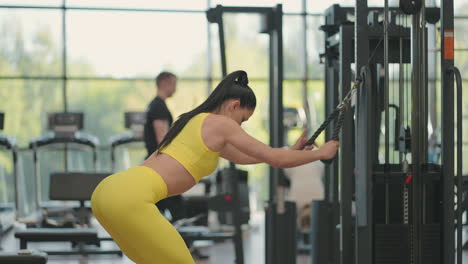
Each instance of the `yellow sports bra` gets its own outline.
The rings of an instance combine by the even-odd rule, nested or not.
[[[219,152],[213,152],[206,146],[202,138],[201,131],[203,122],[210,113],[200,113],[192,118],[172,141],[169,145],[164,148],[161,152],[171,156],[183,165],[188,172],[192,175],[196,182],[199,182],[201,178],[210,174],[216,169],[219,157]]]

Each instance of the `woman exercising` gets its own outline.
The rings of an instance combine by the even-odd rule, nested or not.
[[[185,192],[198,182],[201,178],[210,174],[216,169],[220,156],[235,163],[242,164],[253,164],[263,162],[275,167],[284,168],[297,166],[318,160],[326,160],[334,157],[338,148],[338,141],[329,141],[317,150],[305,150],[305,134],[290,149],[270,147],[248,135],[240,125],[249,119],[256,107],[256,97],[249,86],[246,71],[236,71],[225,77],[205,101],[193,110],[181,115],[168,132],[160,144],[158,150],[140,165],[109,176],[98,185],[92,196],[92,210],[96,218],[112,237],[119,247],[130,259],[139,264],[179,264],[194,263],[186,244],[178,232],[155,207],[155,203],[165,198]]]

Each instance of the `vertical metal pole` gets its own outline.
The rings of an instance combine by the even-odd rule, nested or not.
[[[341,248],[340,263],[353,264],[354,250],[352,226],[353,219],[352,214],[353,184],[352,182],[354,169],[353,158],[353,140],[352,136],[353,122],[353,113],[352,109],[348,109],[345,114],[345,118],[343,122],[342,132],[340,136],[340,145],[341,152],[339,157],[340,175],[339,181],[340,187],[341,230],[340,235],[341,243]],[[343,25],[340,28],[340,43],[339,52],[341,61],[340,66],[340,72],[341,100],[350,91],[351,85],[351,70],[352,52],[353,26]],[[337,180],[336,185],[339,185]],[[335,166],[338,168],[338,164]]]
[[[411,237],[413,244],[413,255],[414,263],[422,263],[422,254],[421,241],[422,233],[421,200],[422,202],[421,193],[422,189],[421,158],[424,154],[420,152],[422,143],[421,136],[421,132],[422,128],[420,119],[422,118],[421,105],[421,95],[422,89],[421,74],[421,48],[420,19],[421,13],[413,14],[412,21],[412,58],[411,62],[412,66],[412,101],[411,122],[412,130],[411,141],[412,173],[413,175],[411,188],[412,190],[412,203],[411,210],[413,213],[413,217],[411,223],[412,236]]]
[[[441,126],[442,150],[442,166],[443,176],[442,183],[443,189],[442,239],[441,243],[442,247],[442,263],[454,263],[454,214],[454,130],[453,126],[454,120],[454,87],[453,76],[449,73],[448,69],[454,66],[454,9],[453,0],[440,0],[441,23],[440,24],[441,28],[440,32],[441,46],[441,82],[442,116]]]
[[[110,153],[111,151],[111,171],[114,172],[116,171],[115,160],[115,150],[114,146],[111,146]]]
[[[219,14],[218,20],[218,24],[219,44],[219,50],[221,58],[221,73],[224,79],[225,76],[226,78],[227,72],[227,66],[226,51],[226,47],[224,35],[224,27],[223,12],[221,11]],[[229,163],[229,168],[233,169],[237,166],[231,160]],[[219,5],[215,8],[218,8],[222,10],[222,6],[220,5]]]
[[[218,29],[220,44],[220,52],[221,64],[222,76],[223,78],[227,76],[227,65],[226,50],[225,41],[224,26],[223,17],[223,13],[222,11],[219,13],[218,22]],[[236,168],[234,163],[230,161],[228,166],[232,169]],[[217,8],[218,9],[222,10],[222,5],[218,5]]]
[[[278,260],[276,259],[277,239],[277,235],[278,231],[276,230],[278,223],[277,216],[277,212],[275,211],[276,189],[278,185],[278,179],[279,169],[269,166],[269,191],[267,213],[265,219],[265,263],[274,263]],[[273,64],[275,60],[274,57],[273,45],[274,47],[273,34],[270,27],[269,36],[269,57],[268,55],[269,63],[269,118],[270,116],[269,125],[269,140],[270,146],[274,147],[277,142],[276,141],[277,135],[274,134],[275,130],[283,130],[282,126],[276,129],[277,115],[278,114],[275,110],[276,101],[275,99],[277,91],[274,86],[274,79],[273,81],[274,71]],[[264,14],[267,18],[267,23],[271,23],[269,16],[271,14]]]
[[[220,44],[220,55],[221,61],[222,77],[224,78],[227,74],[227,65],[225,41],[224,28],[223,17],[223,13],[221,12],[218,19],[218,28]],[[217,8],[222,8],[222,6],[218,5]]]
[[[356,159],[356,176],[355,181],[356,191],[356,227],[355,236],[356,242],[355,246],[356,250],[355,263],[364,264],[369,264],[373,263],[372,222],[372,183],[371,179],[372,173],[372,169],[371,144],[372,140],[371,136],[372,120],[370,111],[372,103],[371,98],[371,90],[367,89],[369,84],[365,83],[357,92],[357,106],[356,151],[360,155]],[[368,63],[369,53],[368,28],[367,20],[368,12],[367,0],[356,0],[355,11],[355,50],[354,54],[357,74],[361,74],[361,68]]]
[[[420,56],[421,63],[418,65],[421,65],[420,70],[420,81],[421,93],[420,100],[421,104],[420,106],[421,116],[420,120],[421,124],[421,133],[420,137],[421,141],[421,153],[423,154],[421,157],[421,163],[427,163],[428,151],[428,130],[427,126],[428,122],[428,108],[427,85],[427,69],[428,71],[427,58],[428,54],[427,49],[427,40],[426,23],[425,0],[421,0],[422,2],[421,12],[419,25],[420,29],[420,47],[419,51],[421,55]]]
[[[275,24],[275,29],[270,34],[270,71],[269,75],[270,83],[270,144],[273,147],[281,147],[284,145],[283,128],[283,121],[282,84],[283,80],[282,39],[282,5],[278,5],[273,13],[273,20]],[[276,196],[276,189],[278,186],[278,181],[281,171],[280,169],[271,167],[270,171],[271,175],[270,182],[270,190],[273,201]]]
[[[232,217],[235,230],[234,237],[235,260],[235,264],[244,264],[243,239],[242,241],[241,216],[242,212],[241,211],[240,197],[239,188],[239,179],[241,175],[241,171],[231,169],[230,171],[233,175],[229,175],[229,181],[232,187],[233,205]]]
[[[207,19],[207,62],[206,60],[207,66],[207,77],[206,96],[208,96],[209,95],[212,89],[212,84],[213,80],[212,76],[213,66],[213,61],[212,54],[213,50],[212,43],[211,24]],[[207,8],[208,10],[211,6],[211,0],[207,0]]]
[[[41,211],[41,204],[40,204],[42,193],[41,188],[42,184],[41,183],[39,173],[40,175],[40,170],[38,158],[38,151],[36,147],[37,146],[33,146],[33,153],[34,173],[34,183],[36,194],[36,199],[35,204],[36,206],[36,210]]]
[[[336,106],[339,102],[338,98],[339,94],[339,81],[340,65],[349,63],[350,65],[351,61],[345,61],[341,56],[339,61],[330,57],[326,57],[325,62],[325,84],[326,82],[325,91],[325,114],[324,118],[328,117],[335,109]],[[324,171],[325,198],[333,208],[339,202],[338,191],[339,187],[338,178],[338,170],[337,163],[334,162],[328,166],[325,166]],[[333,121],[325,132],[325,140],[327,141],[332,138],[334,127]],[[327,31],[325,40],[331,35]],[[337,222],[338,225],[338,219],[335,219]]]
[[[68,84],[67,69],[67,33],[66,28],[67,30],[66,21],[66,0],[63,0],[62,5],[62,57],[63,59],[62,64],[63,62],[62,69],[62,74],[63,100],[64,112],[68,112],[67,91]],[[65,171],[68,171],[68,147],[66,143],[64,146],[64,167]]]
[[[404,39],[402,35],[399,40],[399,104],[398,102],[400,115],[399,118],[400,122],[399,124],[398,131],[400,131],[401,127],[404,126],[404,116],[405,111],[404,96],[404,70],[403,51]],[[399,160],[401,162],[403,162],[403,155],[400,151]],[[399,26],[403,27],[403,23]]]
[[[275,70],[274,66],[275,56],[274,48],[275,44],[273,38],[274,34],[270,32],[269,47],[270,45],[269,54],[269,114],[270,118],[269,123],[269,138],[270,146],[275,147],[279,147],[278,137],[279,137],[278,133],[282,133],[283,129],[282,127],[278,127],[278,119],[277,119],[280,114],[277,108],[278,103],[277,90],[275,86],[275,79],[274,81]],[[270,166],[269,169],[269,173],[270,177],[269,182],[269,194],[270,204],[273,205],[276,199],[279,174],[279,168],[274,168]]]
[[[277,147],[281,147],[285,144],[284,140],[283,109],[283,37],[283,17],[282,4],[278,4],[274,10],[274,32],[275,62],[272,66],[275,68],[273,77],[275,81],[275,85],[277,90],[276,94],[277,98],[276,101],[277,111],[277,119],[278,123],[276,128],[278,133],[277,138],[278,143]],[[295,264],[297,249],[294,244],[294,252],[287,251],[292,255],[288,255],[284,256],[284,261],[280,261],[279,263],[286,263]],[[277,211],[278,214],[282,214],[287,224],[286,205],[284,200],[279,200],[277,204],[283,203],[283,212],[280,210]],[[287,240],[278,244],[278,248],[275,250],[280,251],[284,248],[292,248],[286,244],[292,242]],[[285,177],[284,172],[281,168],[279,171],[278,177]],[[290,208],[288,214],[292,213]],[[277,231],[281,228],[277,226]],[[298,242],[295,238],[294,243]],[[285,187],[281,187],[283,191]],[[281,207],[277,208],[281,210]]]
[[[269,23],[273,23],[270,29],[270,60],[269,64],[270,96],[269,100],[270,121],[269,127],[270,131],[270,145],[273,147],[282,147],[284,143],[283,116],[283,89],[282,85],[283,81],[283,63],[282,24],[282,5],[279,4],[268,13]],[[289,243],[288,241],[280,239],[282,228],[279,224],[287,219],[284,200],[281,195],[283,191],[279,183],[279,179],[283,176],[281,169],[270,167],[270,191],[269,200],[270,210],[273,210],[272,219],[266,219],[268,227],[269,236],[272,241],[267,241],[266,254],[266,263],[278,264],[281,263],[293,263],[295,256],[287,255],[293,253],[286,250],[291,246],[284,243]],[[276,209],[270,207],[276,204]]]
[[[432,128],[432,132],[429,136],[429,141],[428,145],[429,151],[434,152],[436,151],[436,145],[438,142],[439,129],[437,107],[437,91],[436,87],[437,79],[437,54],[436,50],[437,46],[436,35],[436,25],[428,24],[428,30],[427,39],[428,43],[427,47],[428,51],[428,57],[427,61],[428,69],[428,113],[430,121]],[[435,6],[435,0],[426,1],[427,6]]]
[[[97,146],[94,145],[92,151],[93,151],[93,155],[94,169],[96,172],[98,169],[98,160],[97,153],[98,149],[97,151]]]
[[[340,255],[335,254],[339,246],[338,238],[334,235],[336,232],[336,226],[340,223],[338,207],[338,178],[335,161],[329,166],[325,166],[323,179],[325,188],[324,201],[312,201],[312,210],[311,239],[312,243],[311,254],[311,263],[315,264],[320,263],[338,263]],[[330,115],[336,106],[338,101],[339,77],[340,65],[351,65],[351,59],[347,61],[329,56],[324,56],[324,62],[325,66],[324,69],[325,87],[324,91],[325,95],[325,113],[324,118]],[[324,31],[325,36],[324,41],[325,53],[328,53],[327,40],[332,33],[328,31]],[[325,129],[325,139],[331,139],[333,128]],[[324,23],[327,24],[327,17],[324,17]],[[349,162],[353,162],[352,158]]]
[[[302,105],[306,114],[306,120],[309,121],[310,119],[310,107],[308,101],[308,92],[307,88],[308,76],[308,50],[307,33],[308,29],[307,20],[307,0],[302,0],[302,8],[303,36],[303,68],[302,95],[303,101]],[[310,131],[311,124],[306,121],[305,126],[306,131]]]
[[[384,100],[385,122],[385,164],[388,165],[389,163],[389,60],[388,47],[389,43],[388,34],[388,25],[389,21],[388,14],[389,10],[388,5],[388,0],[384,0],[384,58],[384,70],[385,74],[384,79]],[[388,184],[386,187],[386,192],[388,192]]]
[[[20,184],[19,180],[18,161],[18,154],[15,146],[12,146],[12,149],[11,149],[13,157],[13,170],[14,182],[15,200],[16,216],[15,220],[18,219],[20,212],[20,195],[19,184]]]
[[[385,162],[384,171],[387,171],[387,167],[389,164],[389,149],[390,151],[389,142],[389,133],[390,129],[389,118],[389,67],[388,40],[388,27],[389,19],[388,15],[389,11],[388,4],[388,0],[384,0],[384,90],[384,103],[385,125]],[[389,185],[385,182],[385,223],[389,224],[390,211],[389,209],[390,205],[389,204],[390,200],[389,193]]]
[[[62,65],[62,82],[63,80],[62,87],[62,91],[64,112],[68,112],[67,91],[67,59],[67,42],[66,11],[67,11],[66,6],[66,0],[63,0],[62,7]]]
[[[420,29],[420,36],[419,40],[420,46],[419,50],[420,56],[419,79],[419,84],[420,94],[419,99],[420,103],[419,108],[420,116],[419,120],[420,124],[419,128],[420,130],[419,138],[420,142],[419,151],[419,160],[421,177],[423,177],[422,165],[427,164],[428,158],[428,109],[427,72],[428,68],[427,61],[427,40],[426,23],[425,0],[421,0],[422,4],[420,14],[420,20],[418,26]],[[419,196],[421,201],[419,206],[420,220],[420,224],[421,226],[419,230],[421,236],[421,240],[425,239],[426,233],[423,228],[427,223],[426,219],[427,209],[427,198],[426,185],[421,178],[419,190],[420,194]],[[420,243],[421,262],[423,261],[423,257],[425,253],[422,243]]]

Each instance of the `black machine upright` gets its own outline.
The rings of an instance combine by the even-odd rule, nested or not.
[[[284,145],[283,106],[283,88],[282,84],[283,80],[283,40],[282,21],[283,13],[281,4],[271,7],[256,7],[224,6],[220,5],[207,11],[207,19],[212,23],[217,23],[219,32],[221,65],[223,77],[227,75],[227,65],[225,49],[224,29],[222,13],[240,13],[257,14],[261,16],[262,22],[261,33],[269,35],[269,119],[270,145],[273,147],[281,147]],[[270,167],[269,176],[269,198],[265,210],[266,216],[265,229],[266,227],[265,244],[265,261],[270,264],[283,263],[295,263],[296,259],[296,207],[294,203],[285,201],[285,195],[284,190],[287,183],[284,173],[281,169]],[[231,162],[230,170],[237,171],[237,175],[242,175],[242,171],[237,170]],[[235,263],[244,263],[243,259],[238,256]],[[242,242],[239,237],[238,245],[242,248]],[[246,185],[238,185],[241,188]],[[247,193],[241,191],[240,194]],[[236,221],[242,221],[241,218]]]

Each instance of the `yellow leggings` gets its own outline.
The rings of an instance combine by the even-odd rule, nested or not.
[[[191,264],[195,263],[184,241],[177,231],[158,210],[155,203],[167,196],[167,187],[160,175],[150,168],[142,166],[137,166],[109,176],[99,184],[92,195],[91,202],[93,213],[100,223],[108,232],[126,256],[138,264]]]

